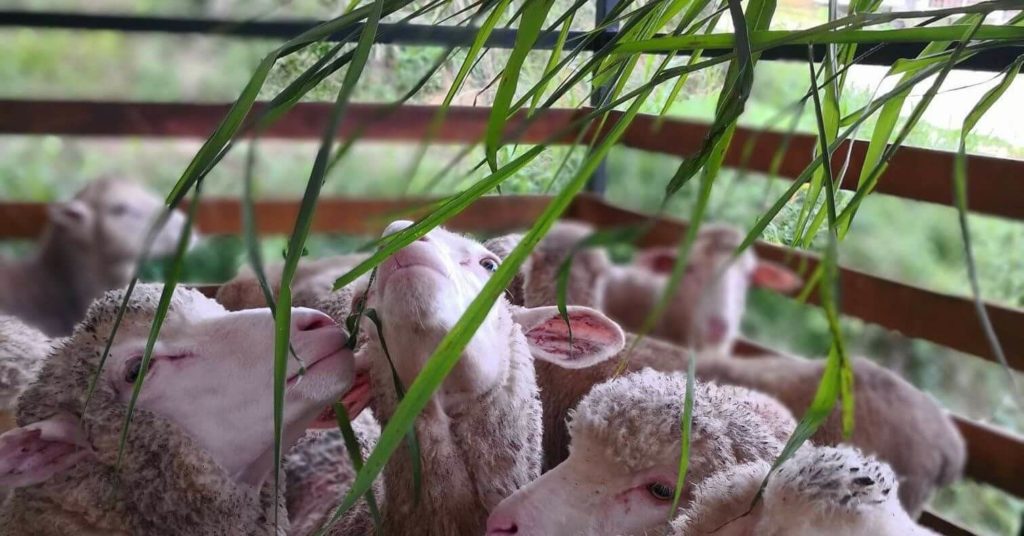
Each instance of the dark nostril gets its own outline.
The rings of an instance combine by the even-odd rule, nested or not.
[[[328,316],[321,313],[316,313],[314,314],[305,314],[296,320],[296,328],[298,332],[311,331],[323,328],[333,326],[335,322]]]
[[[510,519],[497,519],[493,518],[489,520],[487,535],[503,535],[518,534],[518,528],[516,522]]]
[[[429,236],[427,235],[425,235],[418,238],[417,241],[424,242],[429,242],[430,240]]]

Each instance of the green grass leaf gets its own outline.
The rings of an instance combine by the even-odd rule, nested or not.
[[[1011,85],[1024,64],[1024,55],[1018,57],[1005,71],[1005,75],[999,83],[984,94],[966,117],[961,131],[958,151],[955,156],[954,175],[954,195],[965,255],[965,260],[975,308],[984,333],[994,354],[1005,371],[1019,407],[1024,407],[1019,386],[1007,360],[983,301],[973,250],[969,226],[967,180],[968,175],[966,149],[967,138],[979,121],[1004,94]]]
[[[140,365],[140,371],[134,382],[119,440],[118,451],[115,467],[120,467],[129,430],[133,417],[138,398],[148,371],[155,345],[168,310],[175,288],[183,270],[185,254],[191,241],[192,228],[198,209],[201,194],[200,189],[201,183],[197,183],[194,196],[190,204],[185,223],[178,241],[174,258],[168,268],[164,278],[164,284],[150,328]],[[128,288],[119,316],[123,313],[134,285]],[[117,325],[116,324],[108,342],[108,349],[115,336]]]
[[[555,0],[526,0],[523,5],[524,11],[513,48],[502,74],[495,96],[487,124],[485,139],[485,154],[492,172],[497,170],[497,150],[501,146],[504,127],[508,116],[515,111],[510,105],[518,85],[519,78],[524,63],[540,35],[542,27]]]
[[[692,419],[694,399],[696,355],[691,350],[689,358],[686,381],[686,389],[684,401],[684,410],[681,417],[680,427],[681,437],[681,447],[675,491],[671,508],[669,523],[676,517],[688,470],[692,432]]]
[[[280,466],[282,459],[284,396],[291,321],[291,282],[304,249],[305,241],[310,231],[317,202],[324,179],[335,135],[353,91],[368,60],[370,49],[376,37],[377,28],[383,12],[384,0],[375,0],[369,8],[367,18],[322,137],[321,143],[305,190],[292,234],[289,240],[287,254],[282,272],[275,316],[274,393],[274,443],[275,493],[280,493]],[[275,526],[279,526],[279,509],[275,508]]]
[[[347,411],[343,403],[335,403],[333,406],[335,412],[337,424],[340,431],[348,454],[352,463],[353,467],[357,472],[363,468],[363,459],[360,445],[351,424]],[[381,525],[381,516],[373,490],[371,488],[364,496],[374,524],[375,530],[379,532]],[[343,498],[339,496],[339,500]]]

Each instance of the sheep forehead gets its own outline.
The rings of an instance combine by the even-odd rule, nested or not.
[[[177,287],[171,297],[164,325],[169,327],[183,320],[194,321],[227,313],[223,307],[215,301],[204,296],[196,290]],[[155,316],[164,285],[154,284],[143,284],[135,287],[128,301],[123,318],[118,330],[128,332],[147,331]],[[117,289],[106,293],[90,306],[85,318],[76,331],[82,331],[94,334],[103,341],[110,335],[127,290]]]
[[[638,372],[598,385],[581,401],[570,422],[570,433],[574,441],[579,437],[606,445],[609,453],[621,463],[636,468],[650,466],[652,459],[660,459],[678,454],[681,443],[680,424],[685,401],[686,377],[679,373],[668,374],[645,369]],[[761,398],[750,398],[746,389],[695,381],[694,403],[691,434],[691,445],[705,445],[717,455],[721,447],[732,447],[735,442],[744,440],[773,442],[772,434],[752,406]],[[694,448],[693,456],[704,456],[700,446]]]
[[[76,195],[76,199],[87,202],[98,207],[112,204],[119,202],[144,203],[148,205],[154,205],[159,204],[159,199],[143,186],[133,181],[116,178],[105,178],[93,181]]]

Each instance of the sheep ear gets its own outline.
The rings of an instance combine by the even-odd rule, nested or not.
[[[788,268],[780,264],[768,261],[758,260],[757,265],[751,275],[751,282],[753,286],[769,289],[784,293],[792,292],[802,287],[804,281],[798,275]]]
[[[516,320],[522,327],[533,356],[559,365],[566,368],[585,368],[606,360],[618,354],[624,346],[625,338],[622,329],[614,322],[601,313],[588,307],[576,306],[567,306],[568,318],[568,326],[555,306],[532,308],[518,308],[514,314]],[[569,330],[571,326],[571,348]]]
[[[63,227],[77,227],[83,225],[90,216],[90,207],[85,203],[78,200],[71,200],[66,202],[51,204],[48,208],[49,219],[55,225]]]
[[[657,247],[643,250],[637,253],[633,261],[633,265],[661,274],[666,274],[671,273],[678,258],[678,253],[675,248],[665,247]]]
[[[38,484],[70,468],[80,461],[92,455],[92,449],[85,440],[76,418],[66,415],[58,415],[53,417],[11,430],[0,436],[0,487],[15,488]]]

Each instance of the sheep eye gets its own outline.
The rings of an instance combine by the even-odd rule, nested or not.
[[[488,257],[480,260],[480,265],[490,272],[496,272],[499,266],[499,262],[492,258]]]
[[[647,485],[647,490],[654,499],[661,501],[668,501],[674,499],[675,490],[670,486],[657,482]]]
[[[127,204],[119,203],[112,206],[109,210],[111,215],[117,217],[127,214],[129,211]]]
[[[142,362],[142,357],[135,357],[128,361],[125,368],[124,380],[128,383],[134,383],[137,379],[141,372]]]

